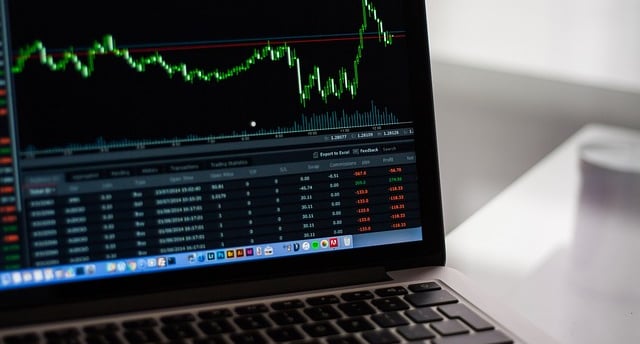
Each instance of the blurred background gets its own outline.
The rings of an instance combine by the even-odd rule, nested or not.
[[[541,159],[587,123],[600,123],[640,129],[640,0],[427,0],[429,18],[434,87],[446,229],[452,230]]]

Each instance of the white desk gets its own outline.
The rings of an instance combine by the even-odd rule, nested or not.
[[[461,271],[490,293],[500,298],[561,343],[640,343],[640,220],[640,202],[626,206],[635,214],[624,222],[619,221],[620,215],[612,214],[619,208],[594,211],[584,205],[579,158],[579,147],[588,142],[620,141],[640,143],[640,132],[599,125],[589,125],[575,134],[447,236],[448,265]],[[636,181],[633,197],[640,201],[640,182]]]

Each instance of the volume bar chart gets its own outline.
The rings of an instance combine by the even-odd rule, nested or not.
[[[380,109],[371,101],[369,111],[356,111],[352,113],[348,113],[344,110],[339,113],[336,111],[319,114],[301,115],[299,120],[287,127],[278,127],[271,129],[263,129],[236,131],[224,134],[204,136],[193,135],[177,138],[165,138],[149,140],[118,140],[110,141],[99,137],[95,142],[86,144],[69,144],[64,146],[41,149],[34,147],[27,147],[23,152],[30,156],[58,154],[77,154],[86,151],[102,151],[112,149],[123,149],[144,146],[148,148],[156,146],[195,144],[231,139],[243,138],[292,134],[310,132],[330,131],[348,128],[353,129],[401,124],[396,116],[386,108]]]

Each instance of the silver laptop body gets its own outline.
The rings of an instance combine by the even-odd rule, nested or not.
[[[354,0],[312,1],[171,1],[47,2],[2,0],[0,11],[0,225],[0,343],[171,343],[258,343],[262,342],[359,343],[429,342],[434,343],[548,343],[550,339],[494,300],[480,294],[475,286],[454,270],[446,268],[425,6],[423,1]]]

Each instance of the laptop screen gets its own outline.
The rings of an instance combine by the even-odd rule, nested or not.
[[[421,241],[423,237],[418,197],[414,124],[415,116],[432,115],[417,112],[410,88],[411,76],[405,1],[366,0],[284,1],[109,1],[100,3],[2,0],[0,23],[0,291],[215,266]]]

